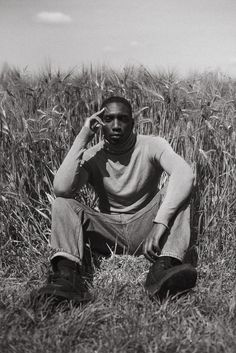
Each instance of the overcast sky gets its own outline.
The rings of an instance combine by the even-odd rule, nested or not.
[[[129,64],[146,66],[152,69],[174,69],[181,73],[187,73],[192,70],[220,69],[236,77],[236,0],[110,0],[0,0],[0,67],[6,62],[20,68],[28,67],[29,70],[38,70],[50,62],[54,68],[66,69],[79,68],[81,64],[87,65],[91,64],[98,65],[105,63],[111,67],[119,68]]]

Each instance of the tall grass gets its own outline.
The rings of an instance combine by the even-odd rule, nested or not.
[[[236,214],[235,187],[236,131],[236,81],[216,72],[196,74],[182,80],[172,73],[154,73],[142,68],[137,69],[126,67],[121,73],[106,69],[83,69],[78,73],[53,73],[49,70],[33,77],[26,72],[12,69],[3,70],[0,79],[0,137],[1,165],[0,186],[1,236],[0,240],[1,250],[0,262],[1,288],[0,317],[4,326],[1,336],[3,340],[3,349],[18,352],[64,351],[66,346],[69,352],[112,352],[163,352],[186,351],[233,352],[234,347],[233,338],[235,334],[235,218]],[[192,200],[192,229],[198,244],[199,260],[199,284],[193,296],[174,302],[167,302],[161,305],[146,298],[141,285],[136,289],[148,268],[145,260],[125,258],[118,267],[116,257],[107,262],[95,276],[93,289],[98,300],[85,308],[71,309],[69,314],[61,309],[57,315],[49,318],[42,313],[35,315],[27,305],[24,298],[30,290],[41,284],[46,273],[49,253],[48,242],[50,231],[50,207],[53,197],[52,182],[55,173],[81,128],[86,117],[97,111],[103,99],[112,94],[122,95],[130,100],[134,108],[136,130],[140,133],[164,136],[178,153],[192,165],[196,174],[196,183]],[[79,195],[82,201],[92,206],[94,202],[94,192],[86,187]],[[48,339],[50,325],[56,337]],[[30,335],[33,335],[34,348],[29,349]],[[66,336],[61,327],[62,321],[66,322]],[[11,326],[19,330],[20,334],[12,332]]]

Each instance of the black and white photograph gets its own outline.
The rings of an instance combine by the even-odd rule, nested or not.
[[[236,0],[230,0],[26,0],[0,0],[0,337],[0,353],[235,353],[236,347]]]

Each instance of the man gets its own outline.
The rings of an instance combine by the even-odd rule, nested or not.
[[[189,208],[188,202],[194,179],[192,170],[184,160],[174,152],[166,140],[160,137],[139,135],[133,132],[134,121],[130,103],[122,97],[114,96],[104,100],[100,111],[88,118],[55,176],[54,186],[56,198],[52,207],[52,226],[51,245],[55,252],[51,259],[53,274],[46,285],[40,290],[40,294],[53,295],[62,299],[71,299],[79,302],[87,299],[87,288],[83,277],[82,266],[85,259],[85,250],[88,243],[91,251],[106,256],[110,255],[111,251],[120,254],[144,255],[152,264],[146,279],[145,287],[149,295],[163,298],[168,294],[173,295],[190,289],[195,286],[197,275],[195,268],[189,264],[182,264],[190,239]],[[98,197],[98,210],[94,210],[72,198],[86,183],[91,183]],[[170,176],[168,186],[160,191],[158,186],[163,170]],[[103,140],[91,148],[85,149],[101,127]]]

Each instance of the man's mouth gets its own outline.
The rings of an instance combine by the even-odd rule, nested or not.
[[[118,134],[113,134],[109,136],[113,138],[116,137],[114,138],[120,137],[123,135],[116,133]]]

